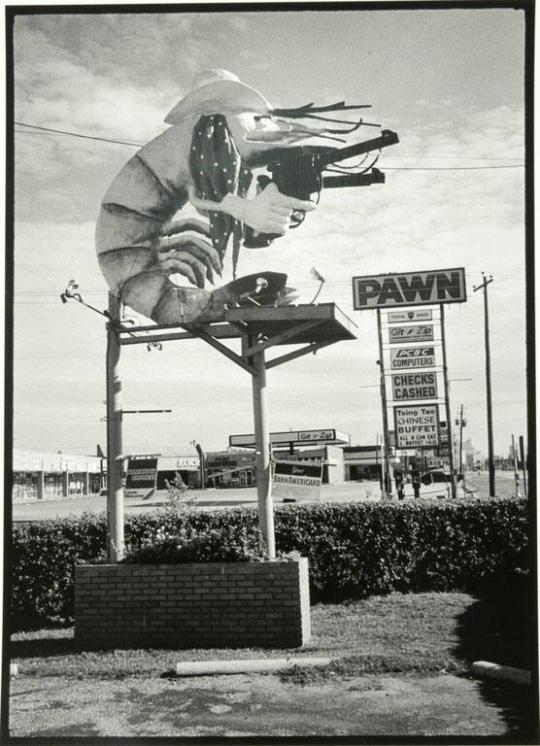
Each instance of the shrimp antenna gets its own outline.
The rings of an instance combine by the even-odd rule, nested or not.
[[[308,116],[313,113],[336,111],[341,111],[364,108],[371,108],[371,105],[346,105],[344,101],[320,107],[314,107],[312,103],[310,103],[300,107],[294,108],[273,109],[270,113],[276,116],[282,116],[290,118],[300,118]]]

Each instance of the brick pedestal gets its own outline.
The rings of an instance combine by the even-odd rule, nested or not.
[[[307,558],[286,562],[205,563],[168,565],[121,564],[113,565],[84,565],[76,567],[75,584],[75,644],[78,649],[100,649],[148,647],[184,648],[255,647],[289,648],[302,646],[311,638]]]

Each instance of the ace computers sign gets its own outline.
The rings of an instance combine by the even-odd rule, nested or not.
[[[390,365],[391,369],[429,368],[435,366],[435,350],[434,346],[419,346],[417,347],[410,347],[390,350]]]

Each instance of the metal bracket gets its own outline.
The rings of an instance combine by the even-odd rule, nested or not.
[[[280,356],[266,362],[266,370],[301,356],[308,354],[313,353],[322,348],[333,344],[333,341],[323,341],[312,343],[302,348]]]
[[[249,347],[242,352],[245,357],[249,357],[254,354],[262,351],[270,347],[278,344],[282,344],[287,340],[295,337],[300,333],[321,324],[320,320],[312,321],[311,320],[299,324],[270,338],[263,342],[259,342]]]
[[[198,337],[217,350],[248,372],[253,376],[257,375],[257,370],[252,366],[241,356],[234,352],[205,332],[200,329],[193,333]]]

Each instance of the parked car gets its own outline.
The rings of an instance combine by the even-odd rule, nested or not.
[[[451,474],[442,470],[431,470],[426,472],[422,475],[421,480],[422,484],[428,486],[434,484],[447,483],[451,482]]]

